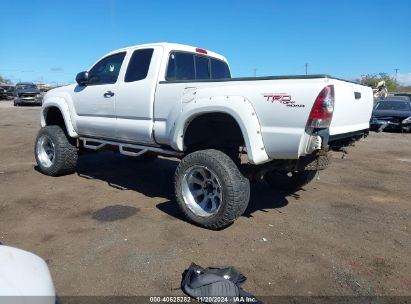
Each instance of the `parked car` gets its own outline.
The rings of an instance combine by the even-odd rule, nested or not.
[[[396,130],[404,132],[411,132],[411,103],[409,97],[401,96],[393,96],[379,99],[375,105],[370,123],[370,128],[375,131],[380,132],[386,129]]]
[[[5,88],[2,86],[0,86],[0,100],[6,100],[7,98],[7,92],[6,88]]]
[[[14,92],[14,106],[20,106],[18,105],[28,104],[41,105],[43,96],[37,86],[33,83],[26,82],[22,82],[16,84]]]
[[[14,85],[1,85],[0,88],[0,100],[12,100],[14,97]]]
[[[398,93],[394,93],[394,96],[403,96],[408,97],[411,101],[411,93],[404,93],[400,92]]]
[[[246,210],[250,195],[249,179],[259,180],[263,177],[273,187],[279,187],[275,177],[278,172],[288,178],[286,185],[297,189],[311,181],[318,170],[325,169],[329,163],[329,150],[347,144],[368,134],[373,101],[372,88],[324,75],[232,78],[227,60],[219,54],[199,48],[176,44],[159,43],[129,47],[112,52],[102,58],[87,71],[79,73],[76,78],[77,84],[56,88],[45,95],[41,113],[41,128],[35,141],[35,155],[40,171],[47,175],[55,176],[75,172],[79,148],[98,150],[115,145],[121,154],[138,157],[147,152],[175,156],[182,159],[175,173],[175,192],[178,205],[187,218],[198,225],[212,229],[222,228],[230,224]],[[241,164],[241,153],[246,159],[246,165]]]
[[[13,85],[9,85],[11,86],[7,86],[6,91],[7,89],[7,100],[13,100],[14,98],[14,94],[15,86]]]

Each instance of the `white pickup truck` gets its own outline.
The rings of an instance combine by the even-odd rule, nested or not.
[[[327,167],[329,160],[328,151],[340,148],[367,135],[373,104],[372,88],[324,75],[242,78],[232,78],[227,61],[223,56],[207,50],[179,44],[155,43],[124,48],[111,52],[96,62],[88,71],[79,73],[76,78],[77,84],[53,89],[45,95],[41,112],[41,127],[35,143],[35,155],[39,168],[44,174],[55,176],[75,172],[79,152],[85,148],[97,150],[115,146],[121,154],[151,159],[157,154],[177,157],[182,159],[175,173],[175,191],[177,203],[187,218],[198,225],[212,229],[222,228],[230,224],[245,211],[249,201],[250,191],[249,179],[261,178],[273,187],[298,188],[312,180],[316,172]]]

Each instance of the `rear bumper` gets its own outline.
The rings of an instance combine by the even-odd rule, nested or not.
[[[363,129],[365,130],[354,131],[356,132],[351,132],[340,134],[333,135],[329,136],[329,143],[333,143],[334,142],[348,139],[352,139],[357,140],[368,135],[369,131],[369,129]]]
[[[249,178],[253,180],[260,180],[267,173],[273,171],[285,171],[289,172],[298,171],[316,171],[323,170],[329,167],[331,163],[332,157],[331,153],[323,150],[319,150],[309,155],[303,156],[298,159],[276,159],[266,163],[260,165],[252,166],[247,166],[243,168],[245,175]]]
[[[344,147],[351,146],[352,146],[354,142],[361,140],[363,138],[367,137],[369,134],[369,129],[366,129],[362,130],[340,134],[332,135],[329,138],[329,143],[328,141],[329,148],[330,150],[337,151],[344,151]]]

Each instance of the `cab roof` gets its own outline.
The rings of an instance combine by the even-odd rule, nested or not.
[[[137,45],[130,46],[112,51],[108,55],[116,53],[123,51],[127,51],[139,48],[146,48],[159,46],[164,48],[163,49],[167,52],[176,51],[182,51],[201,54],[216,58],[224,61],[227,62],[227,59],[223,56],[217,53],[201,48],[200,49],[204,50],[208,53],[205,54],[201,52],[195,51],[200,48],[193,46],[185,45],[181,44],[164,42],[159,42],[157,43],[153,43]]]

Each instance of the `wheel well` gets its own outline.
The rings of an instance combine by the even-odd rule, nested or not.
[[[213,148],[224,151],[233,151],[238,152],[240,147],[244,146],[244,138],[241,130],[235,119],[230,115],[223,113],[209,113],[195,117],[189,124],[184,135],[184,145],[189,152],[192,152],[196,150],[208,148]]]
[[[59,108],[55,107],[51,107],[47,109],[45,115],[45,119],[46,125],[57,125],[61,127],[65,132],[67,131],[66,128],[65,122],[62,114]]]

